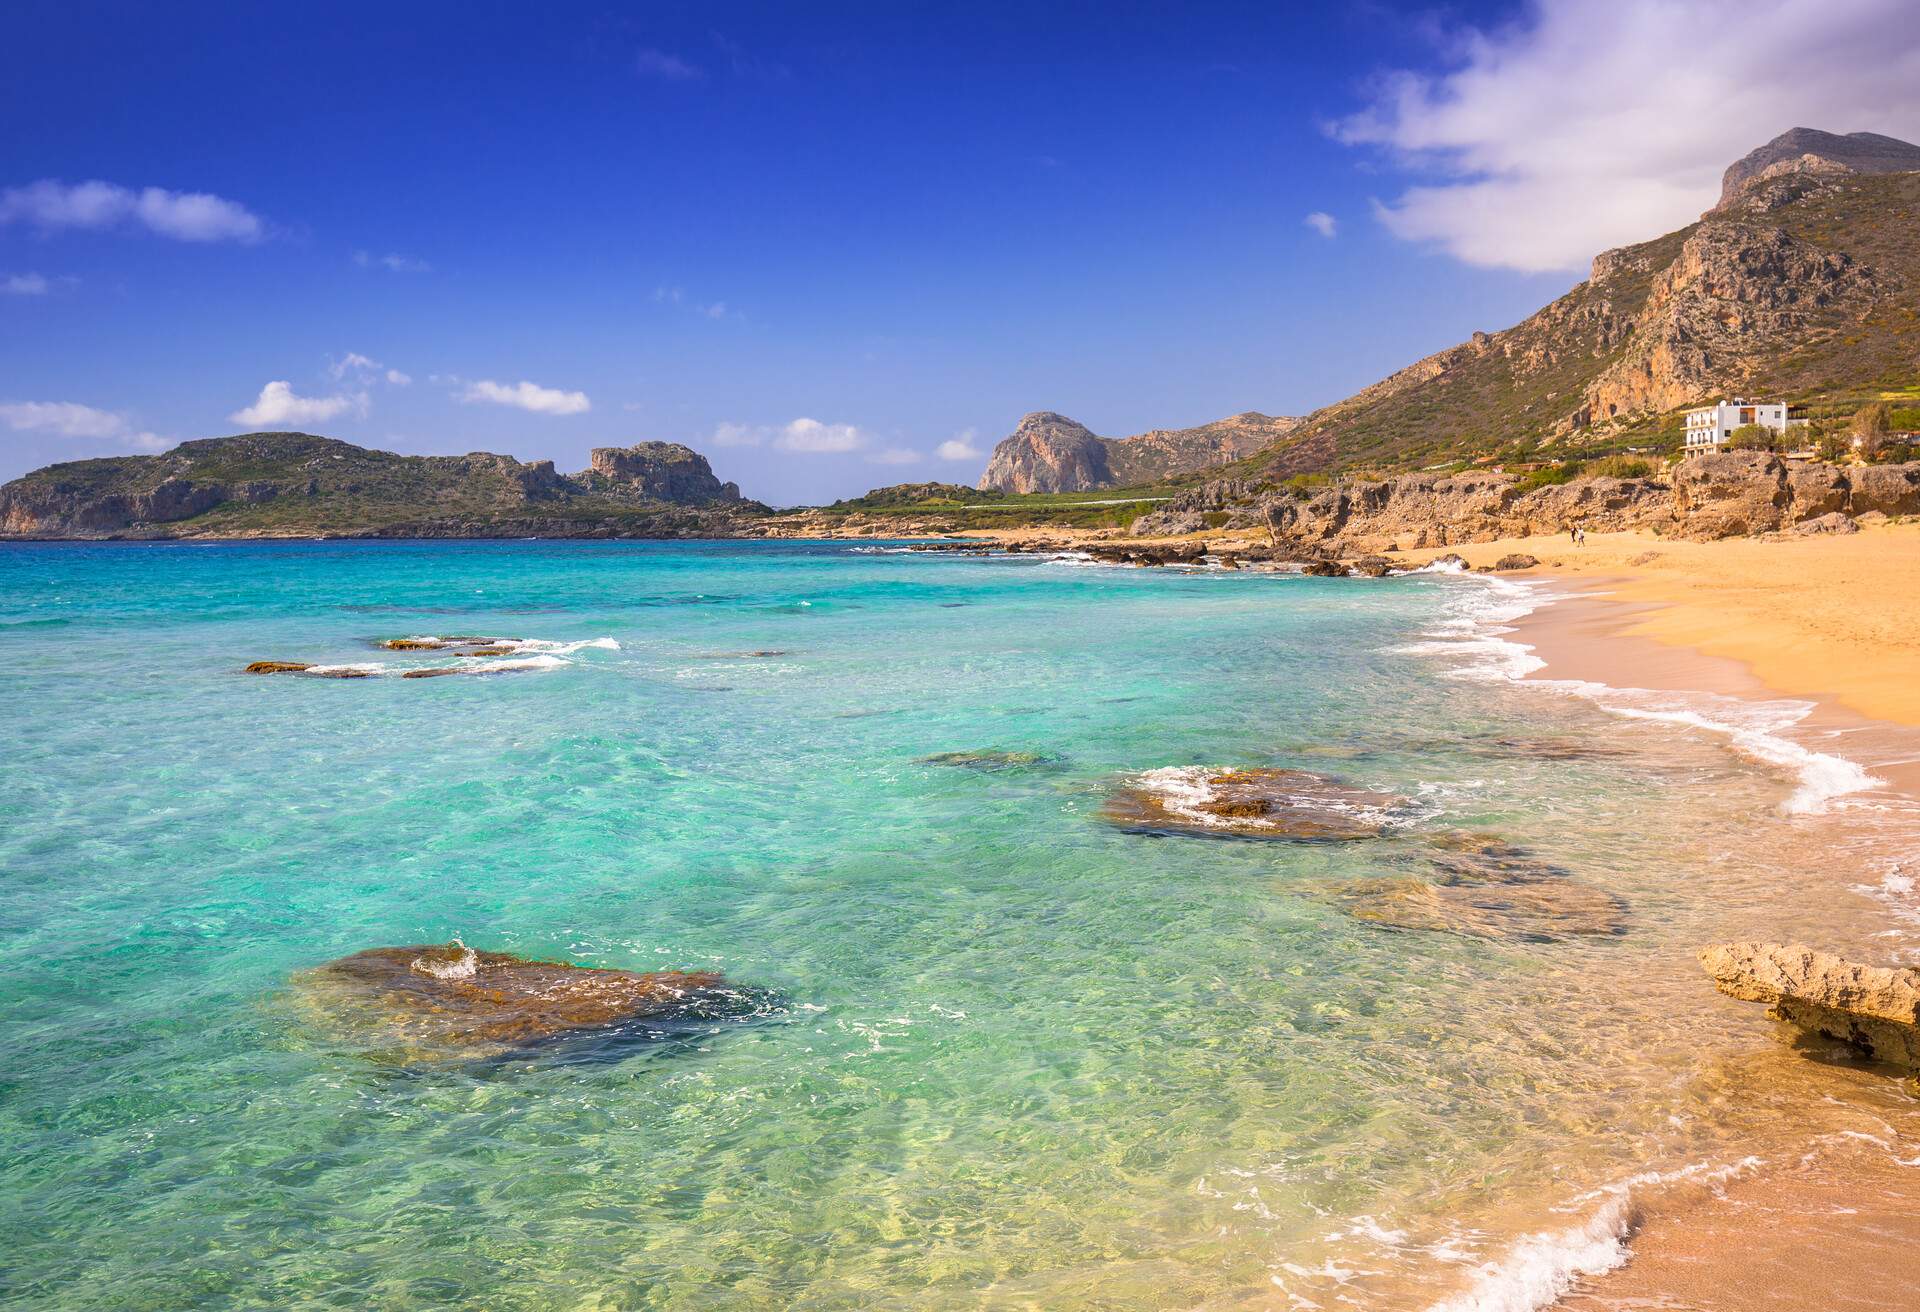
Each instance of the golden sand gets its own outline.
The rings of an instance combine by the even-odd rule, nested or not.
[[[1866,527],[1858,534],[1777,539],[1736,539],[1703,543],[1664,539],[1645,532],[1590,535],[1584,545],[1574,546],[1564,536],[1507,540],[1406,554],[1417,562],[1454,550],[1473,566],[1490,564],[1510,552],[1538,556],[1542,566],[1517,577],[1583,578],[1633,607],[1623,611],[1619,633],[1740,662],[1766,687],[1784,694],[1830,698],[1866,717],[1920,727],[1920,523]]]

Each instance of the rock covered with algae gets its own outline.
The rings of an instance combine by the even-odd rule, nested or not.
[[[1347,784],[1321,775],[1294,769],[1223,769],[1215,767],[1175,767],[1145,772],[1112,793],[1101,814],[1106,821],[1128,832],[1230,839],[1336,841],[1372,838],[1383,834],[1406,798]]]
[[[297,994],[328,1035],[363,1048],[382,1058],[405,1063],[470,1060],[499,1056],[572,1035],[619,1031],[636,1023],[717,1020],[739,1016],[745,994],[728,986],[720,973],[692,971],[635,972],[536,960],[470,948],[456,940],[448,944],[372,948],[331,961],[295,977]]]
[[[1571,937],[1613,936],[1626,932],[1626,903],[1609,892],[1574,879],[1566,870],[1542,861],[1496,835],[1451,830],[1429,839],[1430,850],[1420,862],[1422,873],[1362,879],[1334,891],[1331,900],[1354,919],[1388,928],[1445,932],[1485,938],[1547,943]]]

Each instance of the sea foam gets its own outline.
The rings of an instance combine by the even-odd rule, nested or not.
[[[1616,686],[1587,680],[1528,678],[1547,665],[1529,645],[1510,638],[1515,621],[1561,596],[1539,584],[1478,577],[1462,581],[1461,595],[1448,599],[1446,617],[1422,633],[1423,641],[1394,649],[1407,654],[1445,655],[1460,659],[1448,676],[1482,682],[1512,682],[1587,699],[1604,711],[1629,719],[1667,723],[1720,735],[1740,754],[1792,773],[1798,785],[1781,808],[1790,815],[1823,813],[1835,799],[1881,786],[1883,782],[1857,763],[1836,755],[1815,751],[1785,735],[1815,710],[1814,703],[1793,699],[1750,700],[1706,692],[1677,693]]]

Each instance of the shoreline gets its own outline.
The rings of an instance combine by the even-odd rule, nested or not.
[[[1809,1136],[1797,1152],[1729,1171],[1715,1186],[1633,1206],[1621,1219],[1617,1251],[1569,1278],[1546,1305],[1567,1312],[1613,1312],[1650,1306],[1686,1308],[1696,1312],[1781,1312],[1812,1307],[1865,1310],[1904,1306],[1920,1292],[1920,1274],[1906,1274],[1911,1254],[1920,1250],[1920,1126],[1896,1113],[1916,1102],[1892,1070],[1856,1064],[1828,1067],[1774,1035],[1780,1051],[1756,1054],[1761,1064],[1804,1064],[1809,1096],[1845,1100],[1881,1117],[1884,1136]],[[1714,698],[1756,709],[1799,705],[1770,733],[1815,753],[1848,762],[1873,777],[1869,788],[1839,792],[1809,810],[1823,813],[1833,798],[1866,796],[1879,804],[1920,808],[1920,733],[1911,724],[1865,716],[1832,691],[1775,685],[1737,652],[1754,621],[1736,619],[1710,647],[1678,640],[1714,628],[1710,596],[1674,601],[1670,590],[1641,587],[1643,574],[1564,569],[1526,574],[1539,604],[1506,627],[1505,637],[1539,663],[1515,681],[1591,685],[1593,701],[1620,714],[1620,699],[1642,692],[1682,698]],[[1837,863],[1821,879],[1856,888],[1858,872]],[[1889,957],[1883,942],[1849,947],[1878,962]],[[1770,759],[1751,745],[1729,740],[1728,749]],[[1702,977],[1703,1008],[1713,990]]]

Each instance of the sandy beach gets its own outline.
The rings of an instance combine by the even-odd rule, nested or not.
[[[1453,551],[1477,568],[1512,552],[1535,555],[1542,565],[1517,577],[1562,577],[1623,603],[1602,626],[1611,633],[1740,663],[1761,686],[1775,693],[1830,700],[1872,719],[1920,727],[1920,537],[1920,524],[1886,524],[1848,535],[1693,542],[1661,538],[1648,533],[1593,534],[1577,547],[1563,536],[1504,540],[1406,554],[1419,562]]]
[[[1521,620],[1514,636],[1546,663],[1533,677],[1756,699],[1791,697],[1814,703],[1795,735],[1870,766],[1888,795],[1920,796],[1920,609],[1912,594],[1920,559],[1920,526],[1895,525],[1837,538],[1676,543],[1640,534],[1594,535],[1581,547],[1559,539],[1526,539],[1456,548],[1475,567],[1513,551],[1534,554],[1543,564],[1522,575],[1566,584],[1561,598]],[[1920,1304],[1920,1157],[1913,1084],[1890,1071],[1815,1063],[1793,1053],[1783,1039],[1775,1078],[1805,1083],[1808,1097],[1872,1106],[1886,1119],[1874,1139],[1815,1138],[1797,1160],[1774,1160],[1719,1187],[1657,1205],[1636,1217],[1626,1265],[1575,1286],[1556,1306],[1590,1312],[1656,1307],[1711,1312],[1805,1309],[1887,1309]],[[1850,878],[1846,870],[1822,870],[1819,879]]]

